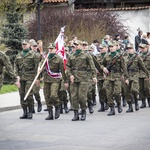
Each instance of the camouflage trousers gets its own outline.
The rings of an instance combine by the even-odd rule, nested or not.
[[[104,88],[103,89],[104,81],[106,80],[99,80],[97,84],[99,97],[99,102],[102,103],[106,102],[107,100],[106,96],[106,92]]]
[[[71,96],[72,106],[74,110],[78,110],[80,107],[83,111],[84,110],[88,107],[86,106],[87,98],[87,94],[89,86],[88,87],[88,82],[76,82],[72,84],[70,84],[70,90]]]
[[[40,89],[40,86],[34,85],[33,90],[33,94],[35,98],[35,99],[37,102],[41,101],[40,92],[39,93]]]
[[[33,91],[32,89],[28,96],[26,100],[24,102],[24,98],[32,83],[32,81],[20,81],[19,96],[20,94],[20,101],[22,108],[27,107],[33,107],[34,100],[33,97]]]
[[[115,104],[114,105],[114,101],[113,97],[114,97],[118,105],[122,104],[121,103],[121,80],[117,80],[113,81],[109,80],[105,80],[104,83],[104,90],[106,91],[106,95],[108,102],[109,107],[113,107]]]
[[[44,87],[43,92],[44,90],[44,95],[46,103],[48,109],[52,109],[54,107],[52,106],[56,106],[60,105],[60,102],[58,94],[60,86],[60,83],[58,82],[51,83],[47,82],[44,82]]]
[[[150,83],[148,79],[149,78],[139,78],[139,98],[141,99],[145,98],[150,97]]]
[[[87,98],[87,102],[91,102],[91,100],[93,100],[94,95],[95,97],[96,88],[95,83],[94,85],[92,80],[88,82],[88,87],[89,85],[88,89]]]
[[[129,85],[125,85],[126,91],[125,89],[125,94],[126,96],[125,97],[128,104],[132,103],[132,94],[136,102],[137,101],[138,101],[139,88],[139,84],[138,80],[130,80],[129,83]]]

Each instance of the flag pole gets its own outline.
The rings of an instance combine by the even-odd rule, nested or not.
[[[37,79],[41,72],[39,70],[33,81],[31,85],[24,98],[24,102],[25,101],[32,89]],[[49,54],[50,53],[48,53],[41,67],[40,66],[40,70],[42,70],[48,58]]]

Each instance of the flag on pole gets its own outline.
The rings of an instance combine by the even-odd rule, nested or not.
[[[56,46],[56,53],[60,56],[61,56],[64,62],[64,68],[66,71],[66,65],[67,61],[64,47],[64,33],[65,27],[66,26],[62,27],[58,36],[55,42]]]

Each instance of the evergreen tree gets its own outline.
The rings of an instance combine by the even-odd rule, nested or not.
[[[8,48],[9,46],[11,50],[16,51],[21,50],[21,40],[26,39],[27,37],[27,31],[26,29],[21,22],[22,20],[22,15],[18,10],[17,12],[17,7],[16,0],[11,0],[9,4],[11,4],[8,7],[8,11],[6,13],[6,17],[7,21],[4,25],[2,31],[2,43],[4,43]]]

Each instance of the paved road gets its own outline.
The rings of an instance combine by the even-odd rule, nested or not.
[[[33,120],[20,120],[19,116],[23,114],[21,109],[6,111],[0,113],[0,150],[150,150],[150,108],[141,109],[140,111],[129,114],[124,113],[128,107],[125,107],[123,113],[119,114],[117,112],[115,116],[108,117],[107,115],[108,111],[101,113],[97,112],[99,104],[95,108],[94,106],[95,113],[91,115],[92,114],[87,113],[87,121],[82,121],[72,122],[73,112],[71,112],[68,114],[62,114],[59,119],[50,121],[46,121],[47,113],[43,111],[34,115]]]

